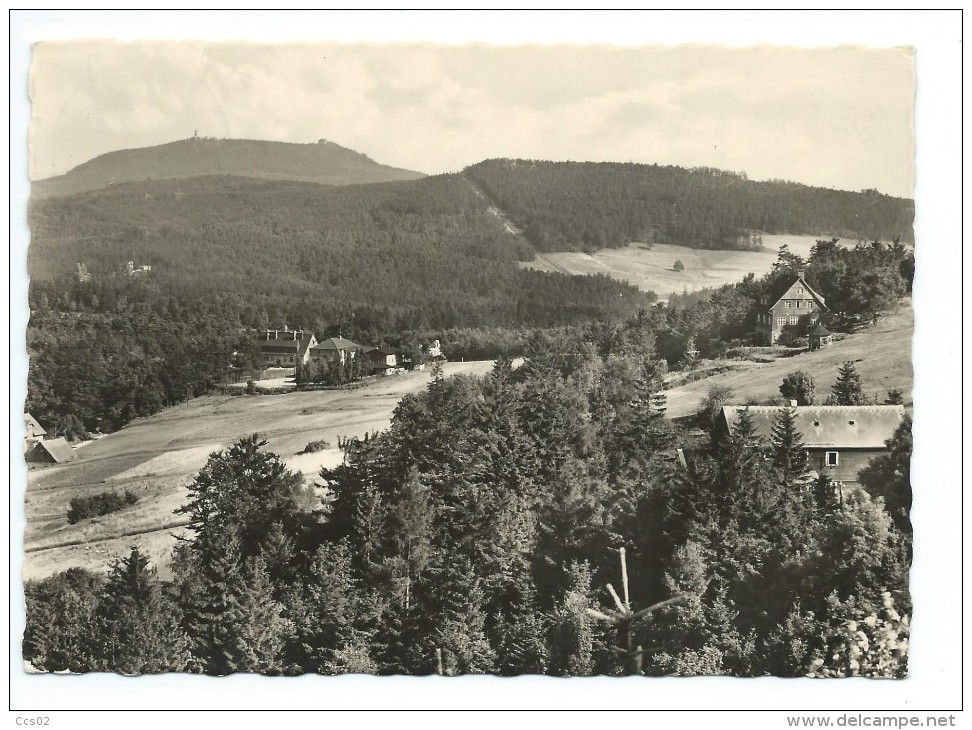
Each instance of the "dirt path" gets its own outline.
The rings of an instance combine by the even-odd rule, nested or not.
[[[140,420],[81,449],[72,463],[29,471],[25,498],[24,579],[42,577],[75,565],[101,571],[113,557],[125,552],[135,538],[162,570],[186,519],[172,514],[187,496],[185,487],[214,451],[224,448],[243,436],[257,431],[268,441],[268,448],[281,456],[290,468],[301,471],[312,482],[322,466],[335,466],[343,458],[337,447],[338,438],[358,436],[389,427],[393,410],[404,395],[423,391],[431,377],[431,369],[374,380],[361,388],[349,391],[315,391],[259,396],[206,396]],[[72,497],[128,488],[140,497],[137,505],[118,513],[67,525],[66,512]],[[444,374],[485,374],[492,368],[492,362],[445,363]],[[310,454],[299,454],[310,441],[326,440],[332,447]]]

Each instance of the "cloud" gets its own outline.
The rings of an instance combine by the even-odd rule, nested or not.
[[[35,46],[32,86],[33,109],[31,171],[34,178],[60,174],[83,161],[113,149],[158,144],[192,135],[259,138],[306,143],[327,137],[384,163],[431,173],[455,170],[489,157],[512,156],[549,159],[612,160],[714,166],[747,171],[752,177],[776,177],[851,189],[874,187],[898,195],[910,195],[913,178],[913,57],[891,50],[686,47],[537,46],[519,47],[307,43],[280,45],[186,42],[120,43],[87,41]]]

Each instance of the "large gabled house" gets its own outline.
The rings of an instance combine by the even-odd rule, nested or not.
[[[804,447],[810,458],[810,468],[819,473],[827,473],[834,482],[858,483],[858,474],[873,458],[887,452],[886,442],[891,438],[905,416],[904,406],[898,405],[842,406],[753,406],[734,405],[722,407],[718,425],[723,434],[732,435],[740,413],[747,410],[757,433],[768,445],[771,441],[772,429],[784,409],[790,408],[795,411],[796,430],[800,433]]]
[[[782,282],[766,296],[761,299],[756,316],[756,343],[762,345],[774,345],[787,328],[801,336],[805,335],[808,328],[818,323],[820,313],[827,310],[824,298],[810,287],[805,280],[805,272],[800,270],[795,279],[790,278]]]
[[[291,330],[286,328],[282,330],[267,330],[260,343],[260,351],[263,367],[278,367],[293,368],[300,364],[306,364],[310,357],[310,351],[317,343],[314,333],[306,333],[302,330]]]
[[[325,362],[343,365],[356,358],[358,353],[362,348],[357,344],[340,336],[326,339],[310,349],[310,360],[317,362]]]

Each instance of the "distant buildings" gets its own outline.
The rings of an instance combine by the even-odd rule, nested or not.
[[[46,431],[30,413],[24,413],[25,431],[24,446],[25,462],[35,464],[45,464],[64,463],[73,459],[76,454],[75,449],[63,438],[46,439]]]
[[[898,405],[845,406],[791,406],[796,416],[796,429],[801,435],[804,447],[810,458],[810,468],[819,473],[827,473],[834,482],[858,483],[858,474],[873,458],[887,452],[887,443],[905,416],[904,406]],[[773,426],[786,406],[749,406],[733,405],[723,407],[718,426],[724,434],[732,435],[741,411],[748,411],[757,433],[769,445]]]
[[[359,373],[366,375],[382,374],[387,375],[413,369],[413,359],[406,353],[394,348],[361,345],[341,336],[328,338],[318,342],[314,334],[301,330],[291,330],[284,325],[284,329],[267,329],[260,337],[258,345],[259,349],[260,365],[265,368],[295,368],[299,365],[334,366],[360,365]],[[431,344],[422,346],[422,352],[427,360],[445,360],[439,340],[434,340]]]
[[[772,345],[776,343],[787,328],[801,336],[806,333],[807,328],[817,324],[821,313],[827,310],[824,299],[807,284],[804,278],[805,272],[800,270],[796,278],[780,286],[768,296],[762,299],[756,317],[756,342],[761,345]]]

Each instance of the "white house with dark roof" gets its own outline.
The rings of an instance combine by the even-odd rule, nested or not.
[[[873,458],[887,452],[886,442],[891,438],[905,416],[904,406],[898,405],[842,406],[753,406],[731,405],[722,408],[719,425],[723,432],[732,435],[740,413],[747,409],[756,431],[768,446],[771,442],[772,429],[784,409],[791,408],[795,411],[796,428],[810,458],[810,468],[820,473],[829,473],[833,482],[858,483],[858,474]]]

